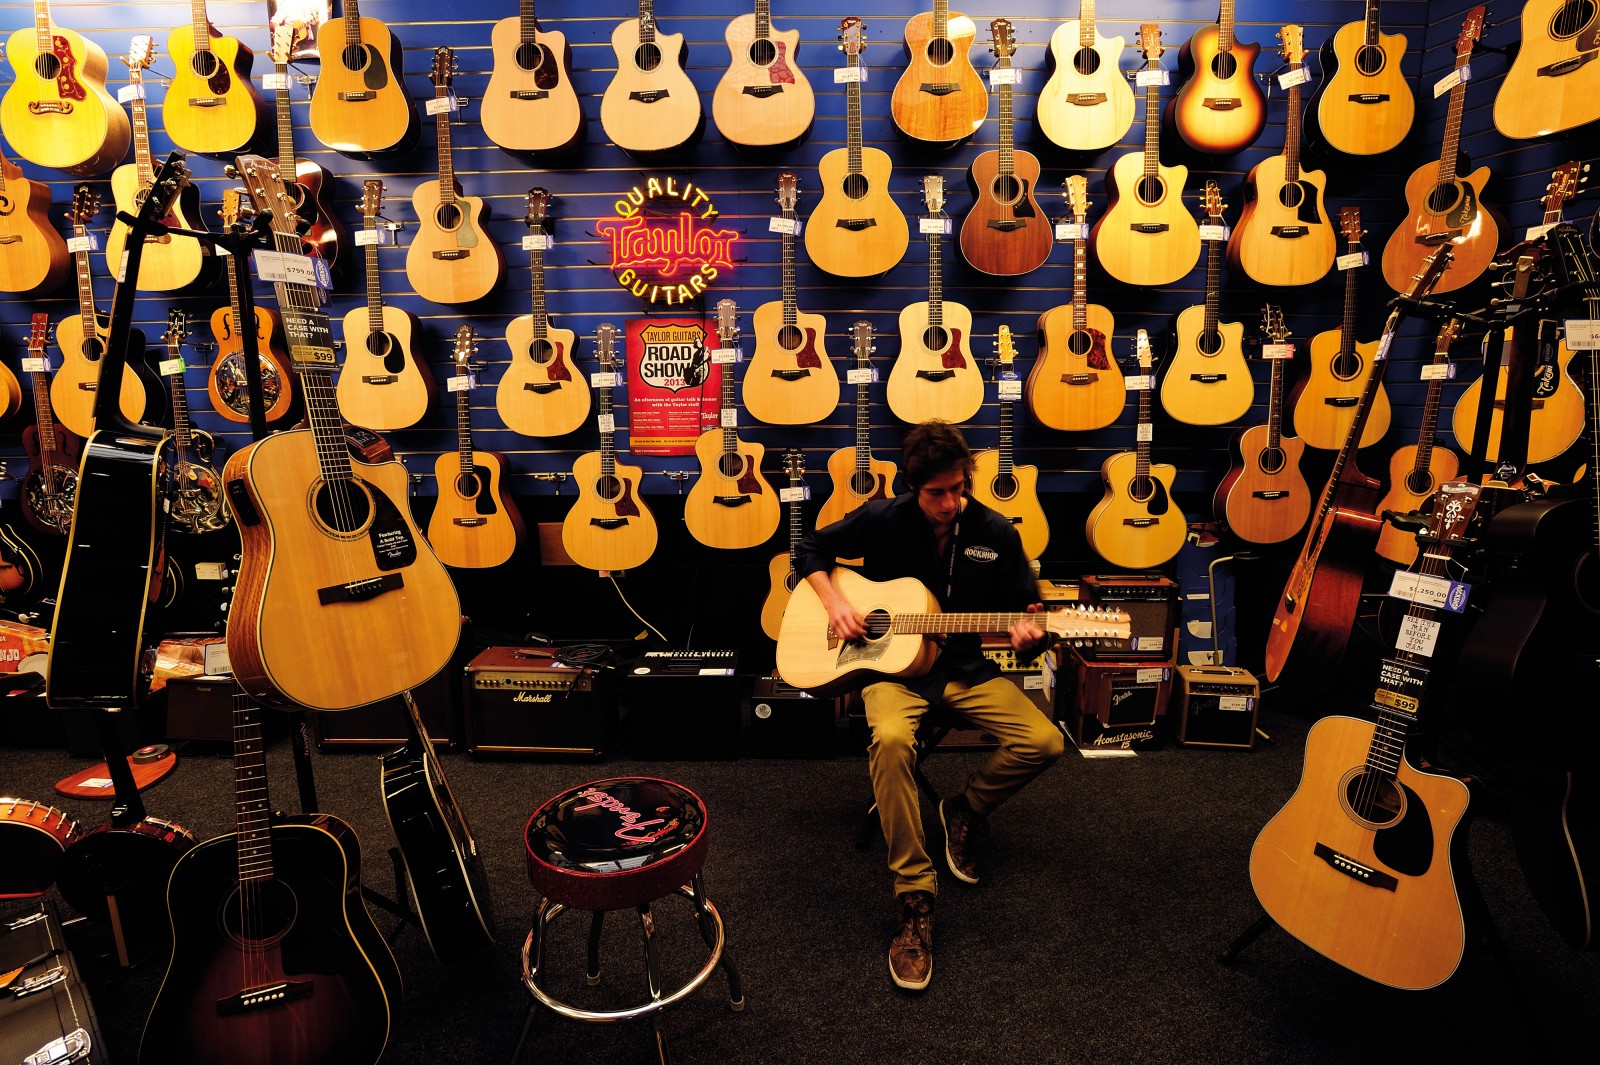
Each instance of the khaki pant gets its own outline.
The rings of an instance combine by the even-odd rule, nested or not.
[[[924,698],[896,681],[881,681],[862,689],[866,718],[872,737],[869,747],[869,769],[897,895],[914,889],[937,893],[936,871],[926,851],[918,791],[912,774],[916,762],[915,733],[928,704]],[[945,686],[943,703],[973,724],[993,735],[1001,744],[967,780],[963,794],[974,812],[984,817],[1059,759],[1065,747],[1061,731],[1016,686],[1001,676],[973,687],[954,680]]]

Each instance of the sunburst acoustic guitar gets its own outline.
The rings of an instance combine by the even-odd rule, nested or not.
[[[1261,88],[1256,84],[1253,67],[1260,50],[1259,44],[1238,42],[1235,32],[1235,0],[1221,0],[1217,25],[1199,27],[1179,51],[1179,67],[1182,84],[1167,108],[1167,118],[1181,139],[1197,151],[1213,155],[1232,155],[1252,145],[1265,125],[1265,101]]]

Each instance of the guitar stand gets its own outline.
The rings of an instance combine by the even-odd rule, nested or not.
[[[395,880],[396,896],[392,899],[363,884],[360,889],[363,900],[389,913],[398,919],[396,925],[384,939],[391,946],[408,924],[421,928],[420,915],[405,901],[408,897],[405,886],[406,871],[402,854],[397,846],[391,846],[387,851],[391,861]]]

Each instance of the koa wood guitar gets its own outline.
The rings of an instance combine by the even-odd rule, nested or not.
[[[1131,126],[1135,111],[1133,93],[1120,67],[1120,58],[1125,47],[1125,38],[1101,36],[1096,26],[1096,0],[1080,0],[1078,19],[1065,21],[1051,33],[1049,55],[1053,70],[1040,93],[1036,106],[1036,121],[1046,137],[1060,147],[1077,151],[1098,151],[1118,142]]]
[[[759,305],[751,317],[757,345],[744,381],[743,396],[745,407],[753,417],[772,424],[805,425],[822,423],[838,406],[841,382],[825,349],[826,321],[822,315],[799,311],[796,276],[796,234],[800,229],[797,174],[786,170],[777,175],[777,200],[782,214],[772,222],[781,231],[782,269],[781,299]]]
[[[50,220],[51,192],[47,184],[26,178],[19,167],[11,163],[0,150],[0,291],[23,297],[35,296],[57,289],[66,279],[70,262],[65,242]]]
[[[188,152],[210,155],[226,155],[247,148],[254,139],[265,107],[250,77],[255,54],[235,37],[223,35],[210,24],[205,0],[191,0],[191,24],[177,27],[168,36],[168,49],[175,71],[163,101],[163,119],[166,132],[176,146]]]
[[[742,440],[738,434],[734,378],[739,355],[736,305],[728,298],[717,303],[718,349],[709,355],[720,368],[719,427],[708,430],[698,438],[695,448],[701,471],[685,502],[685,523],[696,540],[707,547],[733,549],[755,547],[767,541],[776,530],[782,512],[776,494],[760,471],[764,446]]]
[[[289,66],[295,50],[305,32],[304,23],[291,22],[272,24],[271,56],[274,66],[271,85],[275,94],[277,156],[280,173],[290,180],[286,186],[295,199],[295,209],[302,222],[302,241],[335,270],[349,262],[339,254],[349,248],[345,230],[333,207],[333,178],[325,168],[311,160],[296,155],[294,147]]]
[[[233,454],[223,470],[225,490],[241,534],[242,554],[227,635],[230,660],[240,684],[255,697],[315,709],[337,710],[367,704],[418,686],[446,665],[457,644],[460,620],[458,600],[448,574],[420,534],[407,509],[407,475],[399,462],[371,464],[351,460],[331,380],[335,359],[327,319],[311,286],[281,280],[276,287],[309,427],[274,434]],[[273,243],[280,253],[296,254],[300,247],[289,194],[274,164],[258,156],[241,156],[237,165],[258,212],[271,218]]]
[[[139,1059],[186,1065],[277,1065],[286,1061],[304,1065],[375,1065],[383,1053],[402,992],[399,968],[360,897],[360,842],[348,824],[332,815],[276,816],[269,805],[265,741],[257,709],[236,696],[233,720],[235,831],[206,841],[180,857],[167,888],[167,906],[173,941],[171,957],[144,1028]]]
[[[1463,177],[1458,174],[1465,157],[1460,153],[1461,129],[1469,63],[1473,48],[1481,35],[1486,8],[1478,6],[1468,11],[1457,41],[1448,108],[1440,161],[1419,166],[1405,182],[1407,214],[1385,244],[1382,262],[1383,276],[1392,289],[1403,292],[1439,243],[1451,243],[1454,262],[1450,273],[1439,281],[1438,292],[1459,290],[1477,279],[1494,259],[1499,241],[1499,224],[1495,213],[1480,198],[1492,174],[1486,165]]]
[[[1567,0],[1528,0],[1522,8],[1520,46],[1498,89],[1493,106],[1494,127],[1508,138],[1527,139],[1572,129],[1600,119],[1600,69],[1590,65],[1600,50],[1600,10],[1594,4]]]
[[[1322,46],[1322,67],[1325,77],[1314,99],[1308,139],[1350,156],[1380,155],[1402,144],[1414,123],[1415,99],[1400,63],[1408,49],[1406,36],[1380,32],[1378,0],[1366,0],[1365,19],[1341,26]]]
[[[754,13],[741,15],[729,22],[725,34],[732,62],[717,84],[712,101],[712,115],[720,134],[729,142],[744,148],[770,148],[797,143],[809,131],[815,116],[815,95],[807,78],[796,62],[800,30],[775,30],[771,24],[770,0],[756,0]]]
[[[74,231],[68,246],[75,262],[79,309],[76,315],[63,318],[56,326],[56,341],[62,352],[63,364],[50,385],[51,404],[59,421],[76,436],[86,439],[94,431],[101,362],[108,343],[110,320],[96,310],[91,273],[90,252],[97,244],[88,229],[88,223],[100,210],[100,198],[87,183],[77,186],[67,217]],[[121,416],[130,422],[144,419],[155,399],[148,394],[141,378],[131,373],[117,374],[118,405]],[[126,363],[143,363],[144,336],[138,329],[130,329],[127,340],[128,350],[120,354]]]
[[[685,71],[687,48],[682,34],[659,34],[653,10],[654,0],[639,0],[639,18],[622,21],[614,30],[610,41],[619,67],[603,93],[600,115],[603,129],[616,145],[626,151],[648,154],[672,151],[686,145],[701,132],[704,118],[697,90]]]
[[[0,128],[19,156],[33,163],[81,177],[102,174],[117,164],[126,155],[131,135],[129,118],[105,87],[109,63],[104,50],[75,31],[58,26],[50,16],[48,0],[33,0],[34,27],[15,30],[5,46],[15,78],[0,100]]]
[[[999,430],[998,447],[975,452],[972,496],[1001,514],[1016,528],[1028,559],[1038,559],[1048,544],[1049,527],[1037,493],[1038,468],[1031,465],[1016,465],[1014,459],[1014,404],[1021,396],[1021,382],[1014,370],[1015,352],[1010,327],[1001,324],[996,345],[997,387]]]
[[[928,300],[904,306],[899,315],[898,324],[901,348],[892,368],[886,390],[887,403],[895,416],[912,425],[937,417],[954,424],[966,423],[978,413],[983,401],[983,381],[971,351],[972,316],[968,307],[943,298],[943,238],[951,225],[944,211],[943,177],[930,174],[923,183],[927,217],[923,220],[928,242]]]
[[[253,303],[251,325],[244,323],[238,278],[231,262],[226,267],[230,298],[229,303],[213,312],[209,322],[218,350],[208,373],[208,394],[215,410],[230,422],[245,423],[251,419],[244,350],[244,329],[253,327],[261,381],[265,421],[270,425],[289,415],[293,400],[292,380],[283,346],[282,319],[275,310]],[[224,227],[237,231],[253,214],[239,189],[224,190],[221,216]]]
[[[1171,464],[1151,464],[1153,369],[1147,334],[1141,329],[1135,339],[1140,378],[1128,384],[1140,393],[1135,451],[1117,453],[1106,459],[1100,471],[1106,494],[1092,509],[1086,521],[1086,536],[1091,547],[1110,564],[1129,569],[1148,569],[1164,565],[1180,551],[1187,534],[1187,520],[1170,495],[1177,469]]]
[[[1294,351],[1280,310],[1270,305],[1263,310],[1263,329],[1276,350],[1262,356],[1271,358],[1271,379],[1267,423],[1242,430],[1232,442],[1233,460],[1214,496],[1213,507],[1218,520],[1232,533],[1248,543],[1279,543],[1297,534],[1305,525],[1311,506],[1310,490],[1299,467],[1305,446],[1302,440],[1282,434],[1283,381],[1286,364]]]
[[[822,528],[844,517],[869,501],[893,497],[897,467],[892,461],[873,457],[870,440],[870,386],[876,376],[870,360],[875,349],[873,328],[868,320],[860,320],[853,325],[851,331],[855,359],[854,368],[847,374],[854,387],[855,445],[835,450],[828,460],[827,467],[832,487],[830,495],[817,516],[817,528]]]
[[[437,959],[445,965],[492,944],[495,934],[488,884],[474,837],[449,784],[412,695],[408,692],[402,694],[407,710],[407,740],[404,746],[382,756],[381,785],[386,814],[405,862],[407,880],[424,935]]]
[[[1229,425],[1243,418],[1254,401],[1255,385],[1243,352],[1243,324],[1219,321],[1222,257],[1228,233],[1219,186],[1212,180],[1207,180],[1201,197],[1204,219],[1200,230],[1206,249],[1207,272],[1204,304],[1188,307],[1176,316],[1173,328],[1175,344],[1160,385],[1160,401],[1164,410],[1177,421],[1194,425]]]
[[[1112,277],[1127,284],[1154,287],[1169,285],[1188,274],[1197,261],[1201,250],[1197,224],[1182,204],[1182,191],[1188,175],[1187,166],[1162,166],[1159,151],[1160,120],[1159,95],[1164,74],[1159,61],[1164,51],[1159,24],[1143,24],[1139,30],[1145,68],[1139,73],[1145,94],[1143,151],[1124,154],[1117,159],[1107,176],[1109,207],[1090,233],[1090,242],[1103,269]]]
[[[641,494],[642,469],[618,463],[615,442],[616,425],[612,399],[613,389],[622,383],[616,353],[617,327],[605,322],[597,328],[596,345],[600,368],[595,386],[598,397],[598,421],[601,449],[578,457],[572,474],[579,489],[579,498],[562,522],[562,544],[576,564],[602,572],[615,572],[638,568],[653,554],[659,538],[656,523]]]
[[[875,583],[847,569],[836,569],[830,577],[841,594],[864,615],[868,635],[855,640],[842,640],[832,632],[827,611],[808,582],[798,582],[789,599],[777,643],[776,668],[786,684],[820,695],[839,693],[883,678],[912,678],[926,674],[937,656],[940,643],[934,638],[957,633],[1005,633],[1017,620],[1026,619],[1059,638],[1070,640],[1127,640],[1130,634],[1129,618],[1122,610],[1074,605],[1036,613],[943,613],[934,594],[913,577]]]
[[[1168,107],[1168,119],[1182,140],[1197,151],[1213,155],[1231,155],[1253,145],[1265,125],[1265,100],[1254,75],[1254,64],[1260,52],[1259,44],[1238,42],[1234,31],[1235,0],[1221,0],[1217,25],[1200,27],[1180,49],[1179,66],[1182,85]]]
[[[379,179],[363,181],[362,212],[366,267],[367,306],[349,311],[342,321],[346,352],[344,366],[339,377],[336,396],[339,412],[353,424],[379,431],[408,428],[417,424],[432,408],[437,390],[431,372],[419,363],[411,348],[417,320],[409,311],[382,299],[378,252],[381,242],[378,223],[385,187]]]
[[[84,449],[46,669],[46,699],[51,708],[128,709],[136,705],[140,695],[146,611],[161,583],[168,442],[166,430],[129,421],[121,412],[118,398],[129,352],[135,285],[147,235],[157,230],[189,178],[181,154],[174,151],[159,169],[130,227],[125,278],[117,284],[100,366],[93,415],[94,430]]]
[[[1310,447],[1330,450],[1340,448],[1345,443],[1359,403],[1367,390],[1367,383],[1379,359],[1378,342],[1358,343],[1355,338],[1355,320],[1358,303],[1358,271],[1367,260],[1361,245],[1362,230],[1359,207],[1340,207],[1339,226],[1347,248],[1340,261],[1345,275],[1344,303],[1340,329],[1321,332],[1311,339],[1308,374],[1297,384],[1291,399],[1292,420],[1297,434]],[[1390,399],[1380,383],[1375,387],[1357,447],[1367,447],[1378,442],[1387,433],[1391,418]]]
[[[1115,422],[1126,405],[1125,381],[1120,367],[1110,353],[1116,323],[1108,308],[1087,303],[1088,243],[1089,239],[1087,181],[1082,175],[1071,175],[1064,180],[1064,192],[1072,221],[1064,224],[1073,247],[1073,301],[1043,313],[1036,322],[1040,349],[1025,386],[1030,414],[1041,424],[1057,430],[1085,430],[1103,428]]]
[[[1398,305],[1390,314],[1361,393],[1353,409],[1348,431],[1311,517],[1307,535],[1276,604],[1265,647],[1265,670],[1268,681],[1276,681],[1291,664],[1302,675],[1338,669],[1348,643],[1365,575],[1383,521],[1375,513],[1380,494],[1378,482],[1360,471],[1355,457],[1380,387],[1388,349],[1405,311]],[[1447,268],[1451,249],[1448,244],[1437,247],[1406,293],[1412,301],[1425,298]]]
[[[1435,439],[1441,395],[1448,368],[1448,351],[1461,330],[1459,320],[1452,318],[1442,324],[1436,339],[1433,358],[1424,371],[1428,385],[1417,442],[1397,448],[1389,461],[1388,489],[1375,508],[1380,515],[1388,510],[1403,515],[1418,510],[1443,484],[1456,478],[1459,468],[1458,457],[1446,447],[1437,444]],[[1403,567],[1413,566],[1418,554],[1417,538],[1413,532],[1385,522],[1375,547],[1378,554]]]
[[[1371,706],[1376,722],[1339,715],[1319,719],[1307,736],[1303,774],[1294,795],[1257,835],[1250,857],[1250,882],[1271,920],[1311,948],[1364,977],[1397,989],[1423,989],[1443,983],[1459,966],[1467,941],[1465,907],[1454,878],[1454,864],[1465,859],[1465,830],[1461,828],[1469,797],[1466,783],[1454,777],[1413,768],[1406,743],[1426,700],[1439,611],[1423,603],[1411,602],[1397,646],[1381,663]],[[1480,489],[1463,481],[1443,485],[1428,532],[1429,549],[1419,571],[1440,581],[1453,578],[1450,562],[1465,543]]]
[[[784,494],[788,520],[789,546],[787,551],[773,556],[768,564],[769,590],[763,602],[760,618],[763,632],[774,641],[778,639],[784,613],[790,596],[799,581],[796,568],[799,546],[804,534],[803,511],[806,497],[804,453],[800,448],[790,448],[785,453],[784,467],[790,484]]]
[[[891,94],[890,109],[894,125],[911,139],[941,144],[952,144],[972,135],[985,122],[988,102],[983,82],[970,61],[970,50],[976,36],[976,26],[967,16],[950,11],[948,0],[935,0],[933,11],[916,14],[907,22],[904,37],[909,62]]]
[[[552,327],[547,313],[545,275],[545,251],[553,242],[550,232],[550,208],[553,197],[548,190],[537,187],[528,191],[525,221],[530,232],[524,243],[530,248],[531,313],[514,318],[506,328],[506,342],[510,352],[510,364],[496,387],[496,407],[505,425],[513,431],[530,437],[554,437],[575,431],[587,420],[591,406],[590,388],[576,362],[576,336],[573,330]]]
[[[163,336],[168,356],[161,366],[162,373],[169,383],[173,412],[172,451],[169,462],[170,473],[165,504],[171,529],[197,535],[226,527],[230,520],[219,477],[214,467],[217,445],[211,433],[191,428],[182,345],[187,336],[187,313],[175,308],[169,311],[167,330]]]
[[[490,211],[484,198],[466,195],[455,175],[450,129],[455,99],[451,90],[456,62],[453,50],[444,46],[435,51],[431,74],[436,100],[445,104],[435,113],[439,172],[438,180],[419,183],[411,200],[420,225],[407,251],[406,274],[419,295],[435,303],[456,304],[473,302],[489,294],[503,282],[505,274],[504,254],[483,227]]]
[[[380,20],[361,17],[358,0],[344,0],[341,18],[323,22],[317,29],[318,52],[325,58],[311,96],[309,118],[313,135],[326,146],[356,159],[409,153],[420,136],[420,120],[405,87],[402,44]]]
[[[840,23],[839,42],[847,61],[842,69],[847,101],[847,147],[830,150],[819,162],[819,180],[823,195],[804,232],[806,253],[816,267],[836,276],[853,278],[879,276],[900,263],[909,245],[909,228],[904,215],[888,193],[893,164],[886,152],[863,144],[861,90],[868,69],[860,59],[866,47],[864,23],[852,15]]]
[[[46,348],[48,321],[46,314],[36,312],[32,317],[27,359],[23,369],[31,375],[36,424],[21,429],[21,442],[29,464],[29,472],[24,476],[19,494],[23,515],[29,524],[43,532],[65,535],[70,529],[76,496],[81,449],[81,440],[57,422],[52,412],[49,362]]]
[[[463,323],[456,331],[454,357],[456,372],[449,385],[456,398],[458,451],[441,455],[435,465],[437,501],[428,525],[428,540],[439,559],[447,565],[462,568],[493,568],[511,559],[523,536],[523,522],[504,482],[509,464],[501,453],[474,448],[471,433],[471,396],[474,378],[471,362],[478,346],[472,326]]]
[[[117,167],[111,178],[116,215],[107,237],[105,254],[109,274],[121,277],[129,230],[121,216],[132,217],[148,193],[155,176],[144,96],[143,72],[153,62],[154,42],[149,35],[134,35],[125,59],[129,69],[130,87],[136,90],[131,102],[135,162]],[[137,285],[140,292],[174,292],[214,281],[218,262],[198,238],[171,233],[153,233],[148,236]],[[199,196],[193,185],[188,185],[162,221],[162,225],[188,230],[201,229]]]
[[[542,29],[536,17],[534,0],[520,0],[520,14],[499,20],[491,32],[493,67],[479,113],[484,131],[498,146],[513,152],[556,152],[580,142],[585,128],[585,117],[572,83],[570,48],[563,33]]]
[[[1288,84],[1288,113],[1283,152],[1253,165],[1245,181],[1245,204],[1239,223],[1228,241],[1229,264],[1259,283],[1282,287],[1305,285],[1321,280],[1332,267],[1338,243],[1324,201],[1326,178],[1322,171],[1302,170],[1300,157],[1301,85],[1305,76],[1303,30],[1299,25],[1286,25],[1279,31],[1286,71],[1279,79]]]
[[[994,276],[1013,276],[1028,273],[1047,262],[1053,242],[1052,230],[1035,197],[1041,164],[1033,154],[1014,149],[1013,88],[1017,70],[1011,63],[1015,45],[1010,22],[1000,18],[990,24],[996,65],[990,70],[999,102],[999,148],[981,153],[969,168],[968,179],[975,201],[961,227],[959,246],[972,268]]]

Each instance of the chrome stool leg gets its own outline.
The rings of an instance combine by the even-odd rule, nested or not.
[[[663,989],[660,973],[659,952],[655,935],[655,919],[649,903],[637,906],[643,937],[645,963],[650,999],[656,1006],[652,1016],[656,1044],[660,1065],[670,1065],[665,1028],[665,1011],[662,1005]]]
[[[599,957],[604,911],[597,910],[593,912],[588,941],[587,968],[586,977],[589,986],[597,986],[601,981],[601,970]]]
[[[689,891],[695,906],[702,937],[708,948],[715,948],[717,936],[717,922],[709,908],[702,873],[696,873],[692,878]],[[742,994],[742,981],[724,946],[719,963],[729,986],[729,1003],[731,1010],[740,1011],[745,1007],[745,1000]]]

